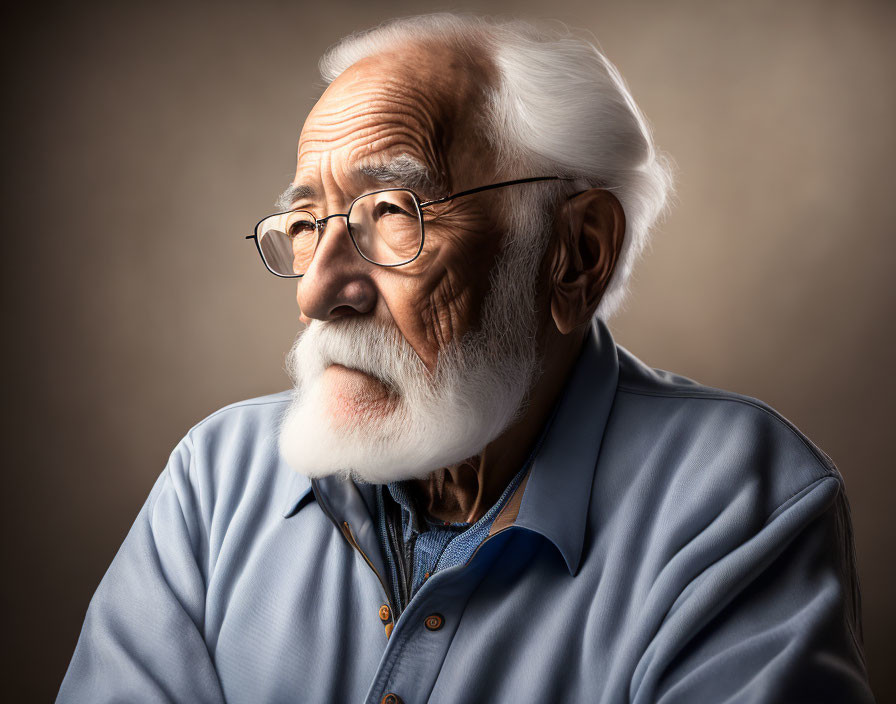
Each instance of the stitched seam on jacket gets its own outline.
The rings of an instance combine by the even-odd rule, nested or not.
[[[704,400],[715,400],[739,403],[756,408],[785,428],[799,440],[821,464],[828,475],[833,477],[842,483],[842,480],[832,460],[803,434],[789,421],[777,412],[755,400],[744,397],[730,396],[715,392],[690,391],[681,393],[672,391],[664,392],[645,390],[619,385],[617,390],[639,395],[666,398],[690,398]]]

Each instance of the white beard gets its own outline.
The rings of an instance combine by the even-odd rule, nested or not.
[[[525,241],[509,244],[494,267],[491,289],[484,302],[481,328],[442,348],[432,375],[396,327],[387,327],[367,316],[350,316],[326,322],[314,320],[300,335],[287,356],[287,368],[295,384],[293,399],[283,419],[279,436],[280,453],[294,470],[310,478],[336,475],[362,482],[380,484],[427,476],[431,472],[477,455],[521,414],[540,364],[535,343],[535,270],[538,256]],[[380,381],[382,394],[372,393],[370,379],[357,387],[336,372],[337,385],[326,371],[332,363],[364,372]]]

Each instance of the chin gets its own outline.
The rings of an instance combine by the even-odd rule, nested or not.
[[[453,345],[441,350],[436,371],[430,374],[408,343],[394,328],[385,328],[363,317],[334,323],[310,325],[293,346],[288,358],[288,369],[295,384],[292,400],[283,418],[278,439],[281,455],[295,471],[312,479],[335,475],[365,483],[383,484],[428,476],[434,471],[475,456],[509,426],[521,408],[532,377],[535,362],[534,353],[524,344],[528,338],[520,332],[519,355],[506,347],[506,334],[494,334],[501,343],[490,346],[472,340],[467,346]]]
[[[393,392],[379,397],[364,395],[360,404],[353,404],[358,399],[343,387],[334,395],[334,380],[324,374],[309,384],[297,389],[280,427],[279,446],[281,454],[293,470],[310,478],[318,478],[335,475],[365,483],[381,484],[425,477],[435,470],[464,460],[476,454],[501,432],[510,421],[518,404],[505,402],[502,410],[488,404],[475,404],[470,397],[456,390],[448,390],[444,395],[424,401],[411,401]]]
[[[337,364],[332,364],[324,371],[322,380],[325,403],[324,415],[328,417],[333,427],[347,430],[359,424],[373,426],[378,422],[382,423],[400,409],[400,396],[380,379],[366,373]]]

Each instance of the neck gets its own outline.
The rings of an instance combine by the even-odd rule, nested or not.
[[[434,471],[427,477],[410,481],[411,491],[418,506],[435,519],[447,522],[476,522],[494,505],[531,452],[550,414],[579,355],[586,330],[566,335],[554,334],[544,343],[542,359],[548,360],[542,375],[531,389],[525,410],[515,422],[477,455],[457,464]]]

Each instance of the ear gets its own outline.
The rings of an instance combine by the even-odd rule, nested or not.
[[[623,242],[626,224],[624,211],[617,198],[608,190],[596,188],[584,192],[570,199],[559,214],[555,230],[555,244],[549,277],[551,315],[559,332],[565,335],[590,322],[613,274]]]

